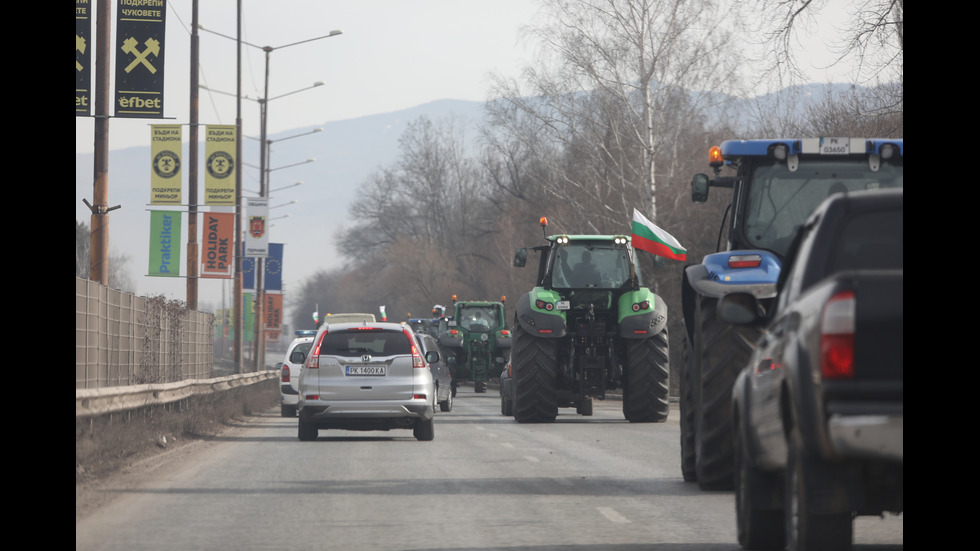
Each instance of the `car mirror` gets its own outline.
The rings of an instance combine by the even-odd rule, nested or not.
[[[294,351],[290,356],[290,362],[296,364],[301,364],[305,362],[306,356],[304,352],[300,351]]]
[[[516,267],[525,267],[527,260],[527,248],[518,248],[515,252],[514,260],[513,265]]]
[[[430,351],[426,353],[426,360],[431,364],[439,362],[439,353],[436,351]]]
[[[692,202],[699,203],[704,203],[708,200],[709,180],[708,174],[699,173],[694,175],[691,183],[692,193]]]

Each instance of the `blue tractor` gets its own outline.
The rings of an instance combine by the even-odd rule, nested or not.
[[[731,419],[731,394],[736,376],[748,360],[757,340],[761,337],[761,328],[723,323],[716,311],[720,298],[730,292],[749,292],[755,295],[763,308],[775,308],[776,286],[783,260],[795,235],[814,208],[832,193],[903,187],[903,139],[823,138],[731,140],[709,149],[709,161],[714,177],[699,172],[692,180],[692,201],[705,204],[711,187],[731,189],[731,198],[720,227],[716,253],[706,255],[701,263],[686,266],[683,273],[682,306],[685,329],[683,363],[680,372],[681,454],[682,475],[686,481],[696,481],[703,490],[725,490],[733,488],[734,452]]]

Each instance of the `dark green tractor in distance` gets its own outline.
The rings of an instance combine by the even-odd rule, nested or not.
[[[520,299],[516,307],[512,355],[514,390],[512,413],[518,422],[553,422],[560,407],[575,407],[578,414],[591,415],[593,398],[604,399],[607,391],[622,388],[624,417],[631,422],[661,422],[666,420],[669,411],[668,392],[669,371],[666,303],[643,285],[629,235],[558,235],[546,236],[547,244],[530,248],[541,256],[534,288]],[[529,248],[516,250],[514,266],[526,266]],[[541,224],[544,229],[548,221],[542,217]]]
[[[501,297],[501,301],[458,301],[454,294],[453,299],[453,314],[444,331],[440,332],[438,340],[440,345],[445,350],[452,375],[454,396],[458,385],[461,381],[473,381],[475,393],[486,393],[489,379],[498,377],[506,362],[510,352],[512,339],[510,331],[506,328],[505,297]]]

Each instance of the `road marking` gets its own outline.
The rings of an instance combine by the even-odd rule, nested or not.
[[[514,448],[514,446],[512,443],[508,442],[503,442],[502,441],[501,446],[509,448]]]
[[[532,456],[525,456],[526,459],[530,462],[534,462],[536,463],[541,461],[537,458]]]
[[[614,523],[630,523],[630,521],[621,515],[613,509],[609,507],[598,507],[597,510],[604,516],[609,520]]]

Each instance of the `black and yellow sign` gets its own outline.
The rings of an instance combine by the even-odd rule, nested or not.
[[[92,100],[91,80],[92,70],[92,52],[94,45],[91,33],[92,26],[91,7],[89,0],[76,0],[76,116],[90,116]]]
[[[181,156],[182,146],[182,129],[180,125],[151,125],[151,196],[150,205],[179,205],[182,201]]]
[[[115,117],[162,118],[164,109],[164,57],[166,0],[116,0],[117,26],[115,57]]]
[[[205,159],[205,205],[212,206],[234,206],[236,202],[236,145],[237,127],[233,125],[206,125]]]

